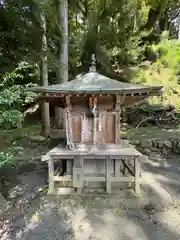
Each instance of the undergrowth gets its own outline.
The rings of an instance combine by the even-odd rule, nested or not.
[[[180,42],[176,40],[168,40],[164,39],[157,45],[152,46],[153,51],[155,51],[158,57],[156,61],[147,65],[146,67],[140,67],[135,70],[135,77],[132,82],[145,85],[159,85],[163,86],[163,92],[161,97],[154,97],[149,99],[150,104],[161,104],[165,105],[169,104],[175,106],[180,111]]]

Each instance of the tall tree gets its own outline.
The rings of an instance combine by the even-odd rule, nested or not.
[[[61,34],[61,39],[59,39],[59,52],[58,50],[59,56],[59,65],[57,68],[57,76],[56,83],[60,83],[67,82],[68,80],[68,1],[66,0],[61,0],[59,3],[59,8],[58,15],[59,23]],[[55,114],[56,126],[59,128],[64,128],[65,124],[63,110],[59,108],[55,108]]]
[[[41,80],[41,84],[46,87],[48,86],[48,72],[47,53],[48,48],[47,44],[46,27],[46,19],[43,10],[42,11],[40,15],[41,31],[42,31],[41,40],[42,41],[41,43],[40,62],[40,68]],[[46,137],[48,137],[50,134],[50,118],[49,103],[48,103],[43,100],[42,103],[42,121],[41,128],[42,126],[41,133]]]

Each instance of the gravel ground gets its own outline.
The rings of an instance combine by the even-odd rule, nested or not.
[[[8,239],[17,240],[52,240],[50,239],[59,240],[122,240],[167,240],[173,240],[180,239],[180,216],[177,209],[175,210],[172,209],[161,212],[148,212],[144,210],[131,209],[103,208],[105,209],[89,208],[82,205],[73,200],[48,200],[43,198],[43,199],[36,201],[25,211],[17,213],[5,220],[6,230],[1,236],[1,240],[10,240]]]
[[[149,201],[145,202],[145,198],[137,199],[120,199],[113,197],[109,198],[101,197],[57,197],[41,196],[38,190],[46,184],[47,173],[42,171],[24,174],[19,175],[9,191],[9,195],[11,206],[7,212],[0,217],[0,239],[3,240],[60,240],[137,240],[173,240],[180,239],[180,207],[176,205],[180,202],[180,180],[179,167],[180,159],[176,156],[163,159],[159,156],[153,156],[148,163],[142,164],[144,182],[149,189],[145,192]],[[169,203],[172,207],[167,207]],[[140,202],[145,204],[137,204]],[[152,200],[153,204],[149,204]]]

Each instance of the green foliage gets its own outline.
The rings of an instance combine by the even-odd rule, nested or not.
[[[136,71],[136,77],[133,82],[148,85],[160,85],[164,86],[162,98],[153,98],[149,101],[152,103],[156,103],[169,104],[174,105],[178,109],[180,109],[180,86],[179,82],[180,74],[179,70],[180,66],[180,42],[177,40],[168,40],[163,38],[159,44],[151,46],[151,49],[156,52],[159,53],[159,57],[156,61],[145,68],[138,68]]]
[[[39,69],[37,64],[33,64],[29,63],[26,61],[22,61],[17,64],[17,66],[12,71],[3,73],[3,75],[1,75],[0,82],[0,86],[1,88],[5,88],[10,87],[16,85],[23,85],[31,83],[37,83],[39,74]]]
[[[0,128],[5,129],[9,129],[19,127],[21,127],[22,122],[23,122],[24,118],[23,114],[20,111],[16,110],[10,110],[8,111],[0,111]]]
[[[26,85],[26,79],[27,77],[28,81],[31,79],[33,80],[37,78],[37,71],[35,67],[30,66],[26,63],[20,63],[17,68],[13,71],[9,73],[5,73],[1,78],[0,81],[1,85],[0,94],[0,128],[3,129],[8,129],[13,128],[20,127],[22,123],[24,118],[24,114],[23,113],[27,104],[28,104],[34,101],[34,96],[28,90],[29,87],[34,85],[31,83],[27,83]],[[29,70],[31,69],[32,71]]]
[[[26,62],[20,62],[17,67],[11,72],[7,72],[1,76],[0,81],[0,129],[6,129],[4,130],[15,128],[20,128],[24,120],[24,113],[26,106],[34,101],[34,96],[28,89],[35,84],[29,81],[37,82],[38,72],[38,68]],[[22,149],[14,145],[14,146],[4,151],[0,151],[0,168],[10,165],[14,155],[19,153]]]
[[[160,57],[159,59],[160,61],[164,67],[168,67],[174,69],[177,74],[180,66],[180,42],[177,40],[167,40],[162,42],[158,45],[157,44],[157,49],[160,53]]]
[[[131,67],[136,68],[131,74],[134,82],[149,85],[164,85],[164,92],[162,98],[153,98],[151,102],[161,102],[164,104],[173,104],[180,109],[180,102],[179,98],[180,94],[179,84],[180,78],[180,45],[178,41],[174,40],[168,40],[168,37],[176,34],[166,33],[161,37],[161,41],[158,45],[160,34],[164,29],[167,22],[167,29],[173,29],[171,20],[168,16],[168,10],[177,9],[177,0],[171,0],[95,0],[87,1],[69,0],[69,74],[71,78],[82,71],[88,71],[91,53],[96,53],[97,67],[103,74],[116,73],[116,76],[126,68]],[[0,2],[0,16],[1,16],[0,29],[0,129],[8,129],[20,127],[24,119],[24,112],[29,104],[34,101],[34,95],[28,91],[29,87],[39,83],[39,69],[38,69],[41,46],[41,39],[43,32],[40,19],[41,12],[45,17],[47,28],[46,35],[48,46],[47,53],[49,71],[53,77],[59,65],[59,54],[61,50],[61,28],[58,17],[59,13],[59,0],[6,0],[3,5]],[[153,54],[158,53],[160,58],[152,60],[152,63],[145,67],[140,67],[146,58],[145,51],[148,47]],[[5,162],[10,160],[14,152],[8,149],[8,152],[0,152],[0,162]],[[127,74],[126,80],[130,81]],[[51,78],[48,82],[52,82]]]
[[[22,148],[20,147],[10,147],[12,148],[8,148],[6,151],[0,152],[0,168],[3,168],[5,165],[6,167],[11,165],[12,164],[12,160],[14,156],[22,152]]]

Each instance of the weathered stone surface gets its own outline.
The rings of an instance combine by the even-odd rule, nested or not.
[[[157,147],[161,149],[164,147],[164,141],[162,140],[158,140],[157,143]]]
[[[160,140],[156,139],[146,140],[146,139],[143,141],[135,140],[131,139],[130,142],[130,144],[134,145],[136,148],[138,150],[143,153],[147,155],[149,155],[150,152],[169,152],[170,150],[175,153],[180,153],[180,141],[178,142],[177,140],[173,139]],[[163,150],[166,149],[168,150]],[[146,152],[148,153],[145,153]]]
[[[151,154],[151,150],[147,148],[146,148],[142,150],[142,153],[149,156]]]
[[[167,148],[172,149],[173,145],[171,141],[167,140],[164,142],[164,144]]]
[[[146,148],[152,148],[152,143],[149,139],[148,141],[146,140],[140,142],[141,147]]]
[[[132,140],[131,139],[130,144],[137,146],[140,145],[140,141],[138,140]]]
[[[152,146],[153,148],[157,148],[157,140],[155,139],[154,141],[154,139],[150,142],[152,142]]]
[[[154,152],[160,152],[160,149],[156,148],[151,148],[151,151]]]
[[[46,140],[46,138],[40,135],[33,135],[35,136],[31,136],[30,139],[32,141],[38,142],[42,142]]]
[[[94,200],[97,201],[102,201],[104,199],[101,197],[95,197]]]
[[[164,147],[161,151],[163,155],[168,155],[170,151],[171,150]]]

